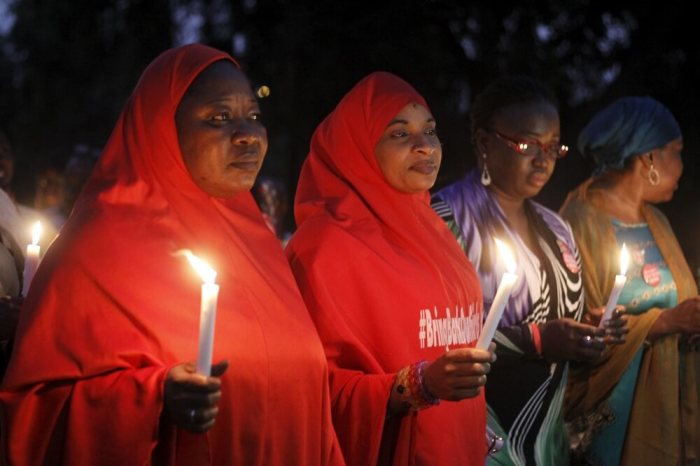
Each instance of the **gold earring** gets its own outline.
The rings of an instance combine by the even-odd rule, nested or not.
[[[655,168],[653,163],[651,163],[648,175],[648,179],[649,183],[653,186],[655,186],[659,185],[660,181],[660,176],[659,172]]]

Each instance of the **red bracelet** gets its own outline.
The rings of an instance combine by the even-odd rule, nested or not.
[[[530,323],[529,326],[531,334],[534,347],[536,352],[538,356],[542,356],[542,348],[540,331],[538,325],[534,323]]]

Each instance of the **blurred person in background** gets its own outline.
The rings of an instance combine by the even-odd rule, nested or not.
[[[286,229],[286,220],[289,209],[289,198],[287,190],[284,184],[279,180],[271,177],[259,176],[254,186],[252,192],[255,199],[269,228],[270,228],[285,246],[288,241],[292,233]]]

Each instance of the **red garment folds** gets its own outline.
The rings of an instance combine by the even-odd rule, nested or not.
[[[413,195],[397,191],[384,180],[373,150],[388,124],[405,105],[414,102],[428,107],[423,98],[407,83],[393,75],[381,72],[371,74],[355,86],[315,131],[298,186],[295,209],[298,228],[286,250],[292,267],[322,340],[329,362],[334,422],[347,464],[482,465],[486,454],[485,428],[486,417],[483,393],[477,398],[441,404],[400,418],[385,420],[387,405],[395,373],[403,367],[424,359],[432,362],[450,348],[474,345],[481,328],[482,296],[475,271],[440,218],[430,209],[428,192]]]
[[[11,465],[290,465],[319,465],[343,463],[331,423],[327,365],[322,347],[279,244],[265,224],[249,192],[224,200],[210,197],[194,184],[183,162],[178,143],[174,117],[179,101],[195,77],[212,62],[233,59],[228,55],[201,45],[191,45],[166,51],[146,69],[125,108],[97,166],[68,223],[41,265],[22,312],[15,351],[0,394],[3,413],[3,449]],[[205,434],[190,434],[161,419],[164,380],[171,366],[196,358],[201,283],[184,257],[173,254],[183,247],[206,259],[218,271],[219,295],[213,360],[227,359],[231,366],[222,378],[222,394],[215,426]]]

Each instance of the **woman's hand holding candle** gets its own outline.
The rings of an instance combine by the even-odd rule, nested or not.
[[[164,386],[164,395],[165,413],[168,419],[179,427],[186,430],[199,433],[204,432],[213,426],[218,412],[218,405],[221,395],[221,377],[228,368],[228,362],[223,361],[211,366],[211,377],[196,373],[194,361],[173,366],[168,373]]]
[[[590,362],[599,358],[606,346],[603,340],[606,333],[605,329],[582,323],[570,318],[557,318],[538,325],[540,331],[542,348],[542,357],[550,361],[560,361],[573,360]]]
[[[629,261],[629,254],[625,244],[623,243],[620,253],[620,273],[616,275],[613,287],[600,322],[600,326],[603,326],[605,322],[611,318],[613,310],[616,308],[619,297],[626,282],[627,278],[625,274],[627,270]]]
[[[487,375],[490,371],[492,362],[496,361],[495,344],[492,343],[488,350],[473,348],[458,348],[446,352],[427,367],[424,374],[426,387],[436,398],[452,401],[456,401],[477,396],[480,392],[482,386],[486,383]]]

